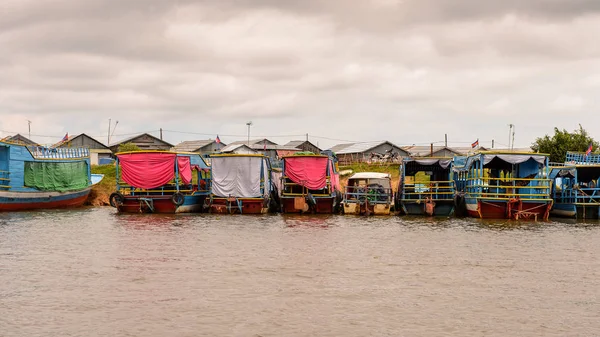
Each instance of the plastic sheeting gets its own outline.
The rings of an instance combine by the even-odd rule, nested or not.
[[[330,179],[333,190],[337,191],[341,191],[341,187],[340,183],[339,174],[340,173],[336,172],[334,163],[330,160],[329,165]]]
[[[136,188],[151,189],[165,185],[175,177],[175,168],[176,154],[168,153],[135,153],[119,155],[118,158],[121,169],[121,177],[126,183]]]
[[[84,161],[77,161],[75,162],[25,162],[24,171],[24,185],[30,187],[45,191],[57,191],[62,192],[83,189],[89,186],[89,180],[87,163]]]
[[[177,159],[178,170],[184,184],[190,184],[192,181],[192,169],[190,159],[190,157],[184,156],[178,156]]]
[[[438,165],[444,169],[448,168],[452,162],[452,159],[411,159],[413,160],[408,160],[404,162],[406,163],[415,162],[420,165],[429,166],[434,165]]]
[[[324,189],[327,185],[327,169],[330,162],[328,157],[319,157],[300,156],[296,157],[287,157],[284,159],[285,163],[285,175],[292,181],[311,190],[319,190]]]
[[[500,159],[508,163],[513,164],[518,164],[523,163],[529,160],[529,159],[533,159],[540,164],[545,164],[547,156],[537,155],[525,155],[507,154],[509,155],[503,154],[496,154],[494,155],[484,155],[484,165],[486,165],[496,158]]]
[[[212,173],[212,194],[219,197],[226,197],[233,196],[241,198],[264,197],[269,191],[268,187],[261,191],[261,180],[264,180],[265,186],[269,185],[268,174],[268,168],[266,164],[266,158],[259,156],[216,156],[211,159]]]

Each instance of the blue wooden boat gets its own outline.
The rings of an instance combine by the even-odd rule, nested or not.
[[[26,210],[77,207],[83,205],[87,198],[93,185],[102,179],[102,175],[92,175],[90,171],[90,161],[88,148],[48,148],[40,146],[28,146],[0,141],[0,211],[15,211]]]
[[[552,164],[549,178],[553,180],[552,189],[552,196],[554,200],[554,204],[550,214],[556,216],[583,219],[598,219],[600,212],[600,186],[598,186],[600,175],[600,154],[590,154],[586,156],[585,153],[573,152],[567,152],[566,156],[566,160],[564,164]]]
[[[454,197],[455,191],[453,177],[453,159],[442,157],[425,157],[421,158],[405,158],[400,168],[400,178],[397,196],[397,203],[402,214],[412,215],[447,216],[454,214]]]
[[[122,213],[181,213],[202,212],[205,206],[205,201],[210,192],[211,184],[209,168],[199,154],[195,153],[160,151],[136,151],[116,153],[117,179],[117,191],[110,196],[110,204]]]
[[[553,203],[550,193],[550,184],[548,164],[548,154],[493,151],[483,151],[466,157],[454,157],[454,164],[458,204],[464,205],[468,214],[473,217],[482,218],[507,219],[540,219],[547,220]]]

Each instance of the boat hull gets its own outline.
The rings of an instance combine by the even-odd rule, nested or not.
[[[348,201],[343,203],[344,214],[351,215],[391,215],[391,204],[387,203],[372,203],[370,204],[362,202]]]
[[[171,195],[163,195],[135,196],[128,195],[123,197],[123,202],[116,207],[120,213],[162,213],[166,214],[185,213],[195,213],[202,212],[206,196],[204,195],[185,195],[183,204],[179,206],[173,203]]]
[[[585,204],[563,203],[558,203],[553,206],[551,213],[552,216],[581,219],[600,219],[600,205],[596,204]]]
[[[22,192],[0,191],[0,211],[18,211],[42,209],[71,208],[82,206],[86,201],[91,189],[91,187],[81,190],[66,192]]]
[[[334,197],[323,197],[315,198],[315,204],[312,208],[306,202],[304,197],[281,197],[282,213],[307,213],[326,214],[330,214],[334,213]]]
[[[209,209],[209,213],[224,214],[261,214],[268,213],[268,199],[258,198],[234,198],[230,199],[226,198],[214,198],[210,204]]]
[[[552,205],[552,201],[541,201],[513,200],[509,201],[503,200],[493,200],[466,198],[466,205],[469,216],[477,218],[492,219],[513,219],[517,220],[522,219],[547,220],[549,216]]]
[[[436,200],[432,216],[451,216],[454,212],[455,209],[454,200]],[[425,207],[425,203],[421,202],[412,202],[402,201],[401,204],[403,213],[407,215],[427,216]]]

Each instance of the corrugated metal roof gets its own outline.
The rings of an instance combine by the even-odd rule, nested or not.
[[[210,139],[206,140],[199,140],[185,141],[178,144],[174,147],[173,146],[173,151],[177,151],[192,152],[196,151],[201,148],[214,142],[214,140]],[[226,144],[222,143],[221,142],[221,146],[226,146]]]
[[[249,150],[253,151],[257,152],[256,151],[250,148],[245,144],[233,144],[233,143],[221,149],[220,151],[224,153],[231,152],[232,152],[241,147],[245,147]]]
[[[301,145],[306,141],[298,140],[293,140],[295,141],[291,141],[283,145],[285,146],[296,147]]]
[[[340,150],[341,151],[346,148],[354,144],[350,143],[346,143],[348,144],[338,144],[329,149],[330,150],[337,154]]]
[[[130,142],[140,137],[144,136],[148,136],[157,140],[171,147],[173,147],[173,145],[163,140],[148,133],[143,133],[127,138],[126,138],[117,142],[113,143],[110,144],[109,147],[113,147],[122,144]]]
[[[331,150],[337,154],[344,154],[363,153],[368,151],[374,148],[384,144],[389,144],[389,145],[402,150],[400,147],[388,141],[372,141],[370,142],[364,142],[349,144],[341,144],[334,146]],[[335,148],[342,145],[347,145],[336,151]]]

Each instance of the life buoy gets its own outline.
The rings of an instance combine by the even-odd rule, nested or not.
[[[109,202],[111,206],[116,208],[121,205],[123,204],[124,198],[122,194],[118,192],[113,192],[109,197]]]
[[[179,206],[183,205],[184,201],[185,198],[183,194],[179,192],[177,192],[173,194],[171,198],[172,202],[177,206]]]

